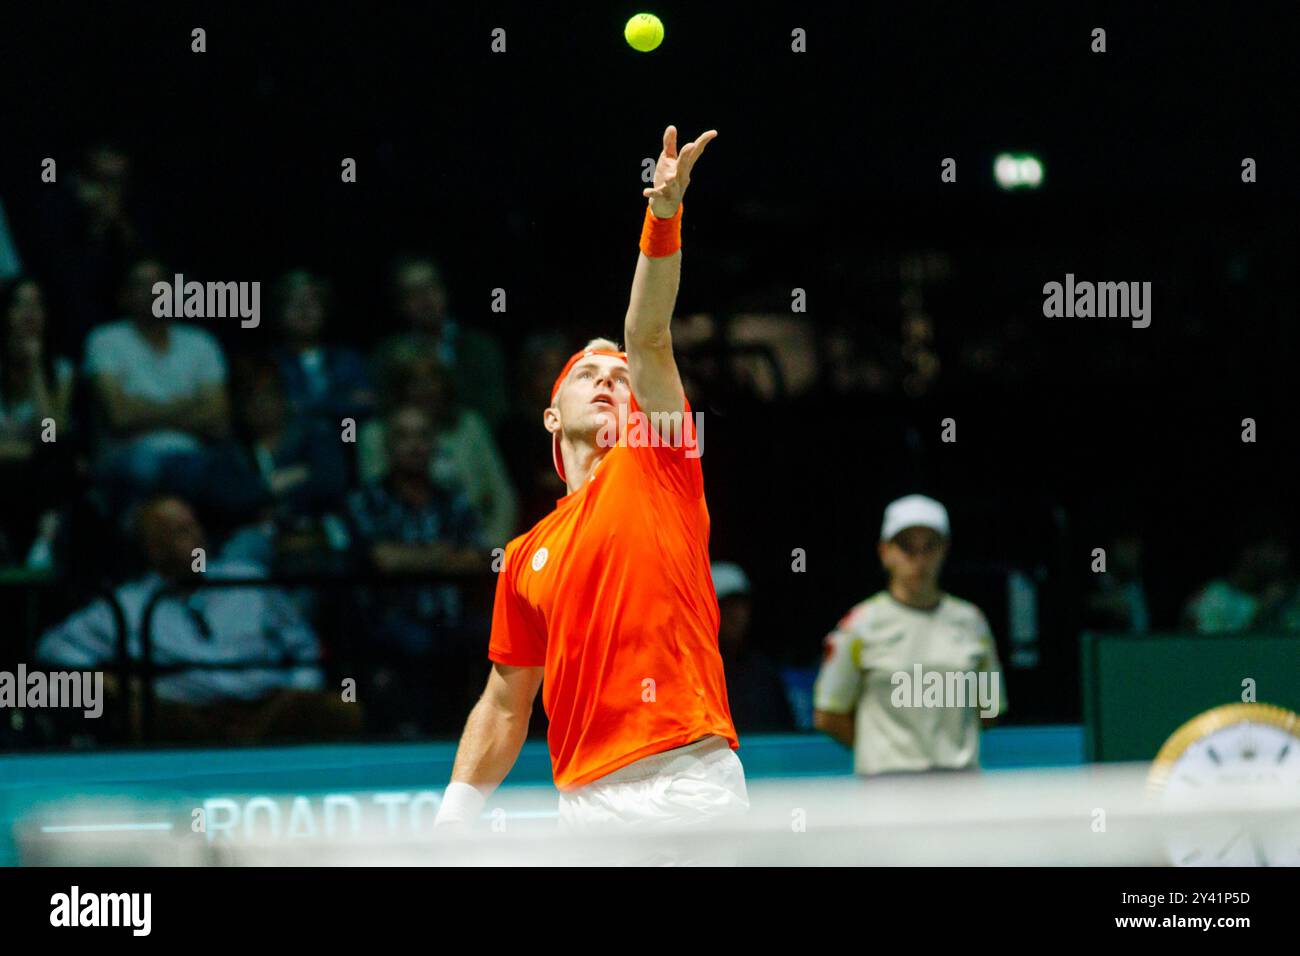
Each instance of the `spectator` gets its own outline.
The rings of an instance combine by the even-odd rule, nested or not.
[[[1199,633],[1208,634],[1232,633],[1253,629],[1279,629],[1293,632],[1300,631],[1300,605],[1291,571],[1290,549],[1286,542],[1275,535],[1269,534],[1247,544],[1239,553],[1235,565],[1226,577],[1210,581],[1189,600],[1184,610],[1185,623]]]
[[[308,272],[300,270],[288,273],[277,285],[275,299],[282,343],[274,352],[289,400],[297,413],[327,420],[331,427],[337,428],[342,418],[350,417],[360,421],[373,414],[376,399],[364,358],[355,350],[322,342],[331,306],[331,289],[326,281]]]
[[[0,529],[0,564],[34,563],[39,566],[48,565],[49,547],[57,527],[56,508],[68,491],[73,468],[67,453],[74,368],[70,361],[50,353],[44,296],[40,285],[30,278],[20,277],[0,288],[0,485],[6,490],[4,519]]]
[[[32,272],[49,277],[46,293],[53,312],[59,315],[58,344],[70,355],[79,350],[87,333],[113,314],[117,305],[122,277],[150,244],[150,230],[137,202],[139,195],[132,190],[132,158],[118,145],[101,142],[92,145],[72,168],[65,170],[60,163],[58,182],[44,185],[32,197],[27,209],[15,208],[15,229],[22,238],[23,257]]]
[[[383,340],[376,352],[377,376],[381,386],[390,392],[388,378],[402,363],[423,355],[434,354],[451,371],[455,392],[466,406],[477,411],[494,430],[507,412],[503,356],[499,347],[489,335],[460,323],[450,314],[448,294],[438,267],[429,259],[401,259],[393,269],[393,291],[398,314],[406,330]]]
[[[794,722],[779,670],[769,658],[754,647],[748,638],[752,616],[750,583],[743,569],[737,563],[713,562],[712,575],[720,611],[719,646],[723,661],[730,712],[738,733],[794,731]]]
[[[394,377],[395,398],[389,406],[412,405],[422,409],[432,422],[435,440],[428,466],[434,482],[445,487],[463,489],[476,513],[486,541],[502,548],[515,533],[519,501],[491,429],[480,414],[457,403],[453,384],[447,370],[434,355],[424,355],[400,364]],[[374,420],[362,428],[358,436],[358,464],[361,481],[372,482],[381,479],[388,470],[385,433],[388,426],[384,420]]]
[[[559,333],[539,333],[530,336],[523,342],[512,379],[518,392],[514,407],[500,431],[513,487],[517,489],[522,524],[528,528],[554,509],[556,500],[565,493],[552,464],[552,435],[539,426],[539,410],[550,406],[555,370],[562,367],[572,353],[570,343]]]
[[[274,504],[277,514],[287,519],[314,517],[342,506],[347,484],[347,467],[338,430],[319,422],[293,417],[289,397],[277,366],[272,363],[254,363],[246,372],[239,393],[239,416],[247,454],[256,467]]]
[[[41,419],[50,418],[61,424],[66,422],[71,398],[74,370],[72,363],[63,357],[50,354],[47,338],[47,317],[42,289],[34,279],[20,276],[0,289],[0,314],[3,318],[3,336],[0,340],[0,421],[9,431],[21,430],[33,437],[39,430]]]
[[[157,724],[169,739],[252,743],[283,736],[310,738],[352,735],[359,729],[360,713],[334,693],[323,691],[320,650],[315,634],[280,591],[269,588],[208,588],[163,597],[156,607],[151,626],[153,662],[158,672],[153,685],[159,701]],[[194,579],[195,550],[206,547],[206,533],[185,500],[160,496],[139,507],[135,526],[149,569],[145,577],[120,586],[114,594],[126,617],[128,654],[136,662],[142,657],[141,634],[145,606],[161,588],[183,586]],[[48,631],[39,639],[38,659],[63,668],[110,668],[118,655],[113,617],[106,602],[98,600]],[[260,567],[218,558],[207,563],[206,573],[211,579],[261,577]]]
[[[227,552],[284,571],[283,559],[292,557],[295,565],[313,566],[313,553],[346,546],[346,531],[337,516],[343,509],[349,473],[339,433],[319,420],[292,416],[278,366],[270,359],[256,359],[237,365],[236,414],[240,441],[230,440],[199,457],[184,460],[182,468],[173,463],[166,469],[165,480],[169,487],[189,489],[230,523],[244,525],[227,545]],[[257,515],[257,524],[247,524],[251,515]]]
[[[370,482],[348,499],[354,541],[366,563],[385,574],[456,575],[488,570],[482,531],[465,493],[435,484],[427,468],[434,441],[432,424],[423,409],[403,405],[389,415],[386,432],[388,471],[383,479]],[[391,708],[387,717],[405,737],[463,718],[468,661],[482,660],[482,648],[473,627],[468,627],[460,588],[451,582],[413,584],[399,592],[386,591],[378,601],[367,598],[365,609],[379,664],[373,681],[383,689],[382,704]]]
[[[145,258],[131,269],[122,300],[128,317],[93,330],[86,343],[85,367],[104,417],[105,441],[99,464],[103,480],[123,497],[144,496],[156,482],[168,457],[196,454],[209,441],[223,438],[228,434],[229,414],[226,392],[226,365],[220,346],[207,331],[153,315],[153,285],[169,278],[160,262]]]
[[[129,200],[132,162],[130,156],[116,144],[100,142],[90,148],[72,180],[76,198],[82,214],[84,250],[93,268],[95,284],[91,291],[100,305],[107,308],[115,291],[113,285],[139,253],[144,240]]]
[[[1085,625],[1098,630],[1118,631],[1135,634],[1147,634],[1150,629],[1150,615],[1146,589],[1142,579],[1142,558],[1143,544],[1140,536],[1130,531],[1116,537],[1107,551],[1108,564],[1106,572],[1091,575],[1090,590],[1085,599]]]

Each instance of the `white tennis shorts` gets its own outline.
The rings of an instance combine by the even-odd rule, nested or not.
[[[561,830],[574,834],[630,833],[639,834],[663,832],[667,836],[679,831],[707,827],[743,816],[750,809],[742,763],[724,738],[711,736],[688,745],[638,760],[581,788],[560,795],[559,812]],[[681,863],[698,862],[676,840],[657,845],[664,860],[640,858],[626,860],[631,863],[656,862]]]

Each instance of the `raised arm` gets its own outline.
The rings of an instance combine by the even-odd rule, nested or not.
[[[648,256],[643,246],[634,275],[624,332],[632,390],[642,410],[649,414],[657,412],[681,412],[684,408],[684,392],[673,354],[670,325],[680,280],[681,254],[680,248],[666,255]],[[659,220],[670,221],[679,215],[683,195],[689,183],[693,168],[705,148],[718,134],[711,129],[677,151],[677,129],[670,125],[664,132],[663,148],[656,165],[653,186],[642,191],[648,199],[651,214]],[[666,222],[652,223],[651,229],[674,228]]]

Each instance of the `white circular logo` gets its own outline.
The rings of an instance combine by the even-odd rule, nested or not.
[[[535,554],[532,560],[532,569],[539,572],[545,564],[548,558],[548,551],[545,547],[541,547]]]

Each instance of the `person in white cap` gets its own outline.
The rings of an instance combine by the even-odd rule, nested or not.
[[[980,720],[990,721],[1007,708],[995,642],[984,614],[975,605],[941,591],[938,579],[949,548],[949,517],[942,503],[921,495],[910,495],[893,502],[886,508],[877,551],[888,578],[887,588],[855,606],[824,640],[824,658],[814,688],[814,726],[854,749],[854,772],[865,775],[943,770],[969,770],[978,768]]]

